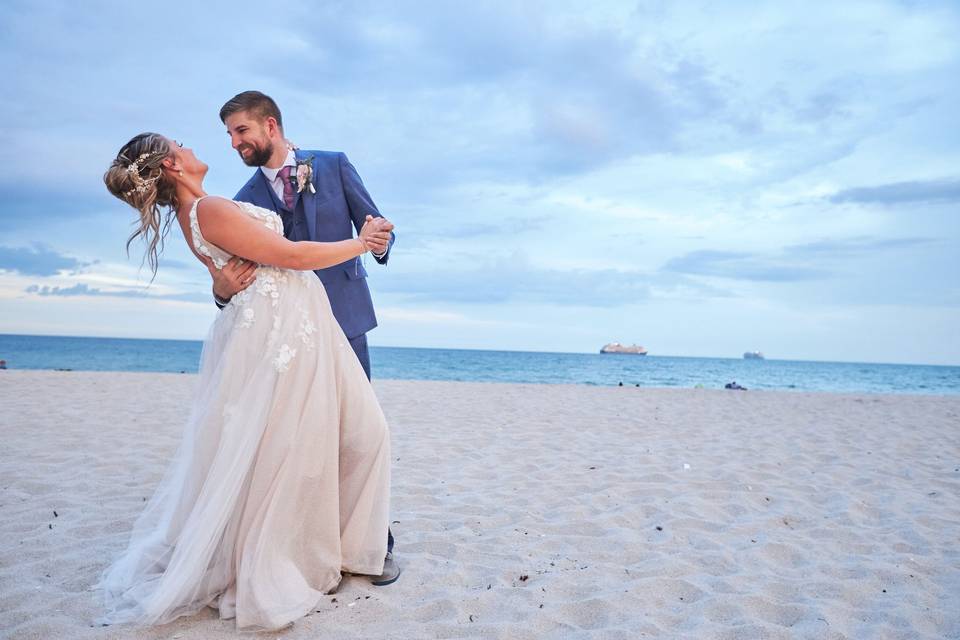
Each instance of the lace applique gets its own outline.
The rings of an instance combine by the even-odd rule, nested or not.
[[[227,261],[221,257],[213,254],[207,246],[200,231],[197,214],[198,204],[201,198],[197,198],[194,202],[189,213],[189,221],[193,243],[194,246],[200,254],[205,256],[211,259],[218,270],[223,268]]]
[[[252,294],[249,288],[241,291],[234,295],[235,296],[231,299],[231,303],[237,306],[244,306],[248,303],[250,299]]]
[[[278,337],[280,333],[281,320],[279,314],[273,314],[273,323],[268,338],[268,348],[272,348],[277,342]],[[291,359],[295,354],[294,350],[290,355]],[[283,348],[287,348],[285,344]]]
[[[297,335],[308,350],[312,351],[314,347],[314,342],[313,335],[316,331],[316,327],[311,319],[308,311],[301,307],[300,310],[301,319]]]
[[[282,235],[283,233],[283,225],[280,216],[274,212],[246,202],[237,202],[241,209],[253,217],[261,220],[266,227]]]
[[[282,373],[288,370],[289,364],[296,354],[296,350],[290,348],[287,344],[283,344],[280,348],[276,357],[273,362],[275,367],[278,372]]]
[[[279,300],[279,284],[285,283],[287,279],[286,275],[283,271],[273,268],[265,268],[261,267],[257,272],[255,283],[256,293],[271,299],[272,306],[277,307]]]
[[[255,313],[253,308],[248,307],[243,310],[241,315],[241,319],[239,325],[240,328],[249,328],[253,324],[255,317]]]
[[[287,271],[269,267],[259,267],[257,272],[256,280],[253,286],[243,292],[249,292],[251,288],[255,289],[254,294],[269,299],[273,310],[272,326],[267,338],[267,350],[273,349],[277,343],[281,327],[281,317],[279,313],[280,293],[280,285],[287,283],[289,276]],[[274,363],[279,371],[285,371],[291,359],[295,356],[296,352],[287,345],[283,345]],[[245,313],[244,318],[248,318]],[[241,303],[245,302],[247,297]]]

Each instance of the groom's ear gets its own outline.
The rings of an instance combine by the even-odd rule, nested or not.
[[[264,125],[266,128],[268,133],[271,137],[275,135],[280,135],[278,136],[283,137],[283,133],[276,119],[271,116],[267,116],[264,120]]]

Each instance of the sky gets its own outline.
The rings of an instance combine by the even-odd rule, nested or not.
[[[192,256],[174,224],[153,283],[139,243],[124,251],[136,213],[107,193],[101,177],[123,143],[141,131],[156,131],[186,143],[210,166],[206,191],[231,197],[252,174],[232,149],[217,112],[225,101],[242,90],[259,89],[279,102],[287,137],[303,148],[345,151],[382,212],[396,224],[397,240],[387,267],[366,262],[380,326],[368,335],[372,345],[593,353],[610,341],[643,344],[652,355],[737,357],[751,349],[776,359],[960,364],[960,38],[960,5],[954,2],[594,2],[482,2],[195,3],[43,3],[2,0],[0,4],[0,164],[0,333],[202,339],[215,316],[207,270]]]

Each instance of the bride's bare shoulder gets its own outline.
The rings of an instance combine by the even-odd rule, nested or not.
[[[197,209],[198,213],[202,210],[206,212],[240,212],[239,206],[235,201],[219,196],[203,196],[197,204]]]
[[[222,220],[227,221],[234,220],[240,217],[245,217],[242,210],[237,203],[232,200],[218,196],[205,196],[197,203],[196,210],[197,221],[205,226]]]

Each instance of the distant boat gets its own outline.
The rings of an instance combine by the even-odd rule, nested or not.
[[[617,342],[605,344],[600,351],[601,354],[625,354],[646,356],[648,352],[644,347],[635,344],[629,346],[623,345]]]
[[[745,352],[743,355],[743,359],[754,360],[761,360],[765,359],[763,353],[758,351],[753,351],[751,352]]]

